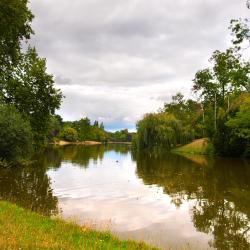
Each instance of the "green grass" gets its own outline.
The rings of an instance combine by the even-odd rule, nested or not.
[[[141,250],[156,249],[148,246],[143,243],[127,240],[129,241],[121,241],[116,238],[107,232],[100,232],[92,230],[86,227],[81,227],[75,224],[66,222],[59,219],[52,219],[37,214],[24,209],[5,201],[0,201],[0,249],[9,249],[13,250],[18,249],[63,249],[67,250],[76,249],[85,249],[83,250],[92,249],[100,250],[103,249],[126,249],[130,250],[135,249]]]
[[[212,145],[207,138],[201,138],[203,139],[198,139],[186,145],[178,147],[172,150],[172,152],[180,154],[186,154],[203,155],[209,155],[213,154],[213,147]]]

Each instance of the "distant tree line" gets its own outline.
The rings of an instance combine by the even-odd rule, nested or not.
[[[91,125],[90,119],[86,117],[79,120],[73,121],[67,121],[63,122],[62,118],[58,115],[52,116],[51,123],[50,132],[48,137],[49,141],[63,140],[71,142],[82,141],[89,141],[110,142],[108,141],[117,142],[132,142],[132,134],[126,129],[114,132],[110,132],[105,130],[103,122],[94,121]]]
[[[179,93],[172,97],[172,102],[166,103],[161,111],[157,113],[147,114],[142,120],[137,123],[137,136],[134,140],[135,147],[140,148],[150,148],[156,146],[161,146],[170,149],[180,144],[184,144],[191,141],[195,138],[209,137],[213,145],[215,153],[219,155],[228,156],[250,155],[250,64],[249,60],[244,59],[244,52],[250,45],[250,29],[248,25],[248,20],[231,20],[231,29],[233,34],[232,47],[223,52],[216,50],[212,55],[209,61],[210,67],[197,71],[193,80],[193,92],[198,95],[198,100],[185,100],[183,95]],[[242,47],[248,42],[248,47]],[[249,1],[247,7],[250,7]]]

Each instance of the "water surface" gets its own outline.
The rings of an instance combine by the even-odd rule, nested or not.
[[[170,247],[174,249],[183,246],[188,246],[192,249],[250,249],[250,166],[249,162],[237,159],[231,159],[195,157],[185,157],[172,154],[155,152],[148,153],[144,152],[132,155],[129,146],[123,145],[75,146],[56,147],[48,149],[46,153],[40,156],[34,166],[24,168],[5,170],[0,170],[0,197],[43,214],[51,216],[59,215],[66,219],[73,220],[80,224],[90,224],[97,228],[113,230],[120,238],[142,240],[165,249]]]

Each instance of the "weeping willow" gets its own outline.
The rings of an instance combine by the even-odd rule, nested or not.
[[[174,115],[161,112],[163,113],[151,113],[144,116],[144,118],[137,123],[137,138],[136,142],[138,148],[142,149],[146,148],[150,148],[159,146],[168,149],[172,148],[179,144],[189,143],[194,137],[194,132],[192,128],[188,126],[184,126],[181,120],[176,119]]]

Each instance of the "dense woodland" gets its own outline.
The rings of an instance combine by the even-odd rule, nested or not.
[[[134,141],[135,148],[151,148],[157,146],[164,147],[170,149],[180,144],[184,144],[191,141],[196,138],[201,138],[205,137],[209,138],[212,145],[209,149],[209,154],[213,150],[215,154],[226,156],[250,156],[250,150],[250,63],[246,56],[250,46],[250,29],[248,25],[248,20],[237,19],[231,21],[230,28],[233,36],[232,41],[232,46],[225,51],[215,51],[209,61],[210,67],[197,71],[194,77],[192,91],[198,96],[197,100],[185,99],[183,95],[179,93],[172,97],[172,102],[165,104],[163,109],[156,113],[146,114],[143,119],[137,123],[137,136]],[[249,1],[246,6],[250,8]]]

